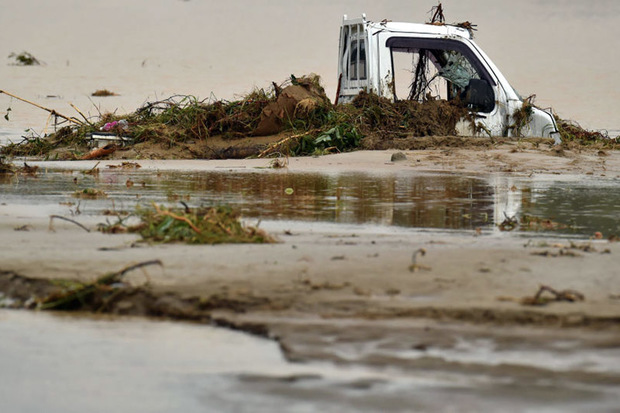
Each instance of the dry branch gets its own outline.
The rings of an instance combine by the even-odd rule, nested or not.
[[[67,221],[72,223],[80,227],[86,231],[86,232],[90,232],[90,229],[89,229],[83,225],[76,221],[62,216],[56,215],[50,215],[50,219],[49,230],[53,232],[53,228],[52,223],[53,219],[59,219]]]
[[[52,109],[47,108],[35,103],[25,99],[12,94],[3,90],[0,90],[0,94],[5,94],[9,96],[29,104],[46,111],[50,113],[51,115],[59,117],[76,124],[82,126],[84,123],[74,118],[71,118],[61,114]]]

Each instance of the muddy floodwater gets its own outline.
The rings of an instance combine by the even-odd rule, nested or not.
[[[620,234],[620,179],[595,176],[589,177],[541,175],[531,178],[499,174],[485,175],[450,173],[445,174],[404,172],[398,173],[291,173],[277,170],[244,168],[200,172],[192,171],[151,171],[108,169],[102,167],[97,175],[66,169],[43,169],[34,176],[21,175],[4,178],[1,182],[3,208],[27,208],[43,215],[50,214],[93,216],[105,214],[132,212],[137,204],[147,205],[152,202],[181,206],[181,202],[191,206],[226,204],[234,206],[247,219],[279,220],[386,226],[423,229],[500,231],[498,225],[510,218],[518,219],[530,217],[543,223],[528,228],[527,235],[551,232],[556,235],[577,236],[590,236],[598,231],[604,234]],[[106,195],[96,199],[81,199],[75,195],[85,189],[99,189]],[[70,163],[59,163],[59,166],[70,167]]]
[[[13,412],[85,412],[168,412],[172,411],[289,412],[426,411],[433,412],[474,411],[496,411],[511,412],[532,411],[561,412],[572,411],[613,412],[620,403],[620,351],[606,336],[591,340],[572,333],[551,336],[523,329],[507,334],[500,329],[493,333],[461,329],[452,325],[382,323],[382,328],[401,332],[388,339],[358,341],[355,336],[360,326],[336,325],[329,334],[318,338],[306,324],[297,332],[309,341],[297,351],[301,355],[317,357],[312,352],[330,353],[339,363],[305,361],[293,363],[285,361],[276,342],[209,326],[125,318],[96,318],[3,310],[0,314],[0,377],[5,385],[0,387],[3,409]],[[444,340],[440,347],[425,349],[424,339],[440,331]],[[515,334],[523,337],[534,334],[527,340],[515,340]],[[369,366],[356,364],[374,359]]]

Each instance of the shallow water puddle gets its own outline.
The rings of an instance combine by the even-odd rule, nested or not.
[[[481,176],[462,174],[424,174],[403,172],[394,174],[350,173],[331,174],[311,173],[291,173],[280,170],[235,170],[195,172],[170,171],[160,172],[133,170],[102,169],[98,176],[87,175],[81,172],[47,170],[34,176],[17,176],[0,180],[3,208],[28,208],[37,215],[66,214],[101,215],[105,210],[132,211],[136,204],[152,202],[189,205],[230,204],[238,208],[245,217],[269,220],[291,220],[420,228],[467,230],[477,229],[499,231],[498,225],[510,218],[530,217],[533,221],[528,228],[528,233],[552,231],[557,234],[590,236],[598,230],[606,236],[620,233],[620,180],[614,178],[538,175],[532,178],[518,178],[501,175]],[[73,193],[91,188],[103,191],[106,196],[98,199],[77,199]]]
[[[544,406],[546,411],[609,411],[620,402],[620,396],[614,386],[618,379],[617,365],[605,368],[598,380],[587,375],[589,364],[543,363],[537,366],[536,359],[527,361],[530,352],[524,343],[514,343],[508,358],[504,353],[506,344],[480,346],[478,342],[471,342],[468,335],[449,345],[460,333],[448,329],[436,348],[429,341],[428,355],[411,357],[410,343],[420,340],[421,325],[402,328],[402,335],[392,335],[392,340],[365,343],[371,348],[354,348],[355,338],[337,335],[368,332],[368,328],[347,329],[334,325],[334,341],[313,347],[315,351],[326,351],[341,362],[290,363],[284,360],[275,342],[205,325],[126,318],[96,318],[33,312],[0,310],[0,381],[0,397],[5,411],[124,412],[280,411],[299,412],[330,411],[347,412],[370,411],[520,411]],[[570,341],[549,350],[551,358],[570,357],[584,349]],[[364,364],[369,361],[371,367],[342,365],[344,354]],[[324,340],[327,336],[300,332],[308,340]],[[303,355],[303,342],[291,343],[294,352]],[[498,366],[502,371],[480,368],[480,361]],[[575,376],[553,376],[564,372],[563,365],[575,371]],[[588,376],[579,381],[580,371]]]

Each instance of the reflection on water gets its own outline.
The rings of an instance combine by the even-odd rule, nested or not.
[[[479,176],[452,174],[417,174],[404,172],[395,174],[347,173],[338,174],[292,173],[285,171],[264,170],[236,172],[162,172],[103,170],[95,176],[70,171],[40,173],[36,177],[18,176],[0,181],[3,202],[9,205],[29,205],[44,214],[63,214],[78,211],[86,215],[99,215],[105,210],[132,210],[136,203],[163,202],[176,203],[183,201],[190,205],[230,204],[239,209],[245,217],[275,220],[293,220],[424,228],[470,230],[478,228],[497,230],[497,225],[506,219],[527,215],[559,223],[563,228],[555,233],[586,235],[599,231],[606,235],[620,234],[620,181],[616,179],[539,176],[535,178],[518,178],[501,175]],[[77,200],[71,194],[85,188],[96,188],[104,191],[108,197],[98,200]]]

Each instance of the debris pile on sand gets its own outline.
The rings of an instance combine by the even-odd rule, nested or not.
[[[405,100],[395,102],[363,91],[349,104],[332,105],[321,84],[319,76],[313,74],[301,77],[292,76],[280,85],[273,83],[273,90],[256,89],[242,99],[234,101],[201,101],[192,96],[174,96],[164,100],[149,103],[127,115],[104,114],[94,121],[61,115],[52,109],[42,108],[71,126],[64,126],[51,135],[25,137],[23,142],[0,147],[0,153],[9,156],[34,156],[55,159],[95,159],[101,157],[127,159],[138,157],[156,159],[168,158],[197,159],[260,157],[274,155],[316,155],[360,149],[421,149],[429,143],[421,143],[419,137],[456,136],[456,124],[462,120],[474,122],[468,110],[457,102],[428,99],[423,102]],[[610,148],[617,148],[617,143],[598,132],[589,132],[572,123],[557,119],[563,141],[581,144],[595,144]],[[104,135],[110,142],[103,148],[93,147],[94,135]]]

